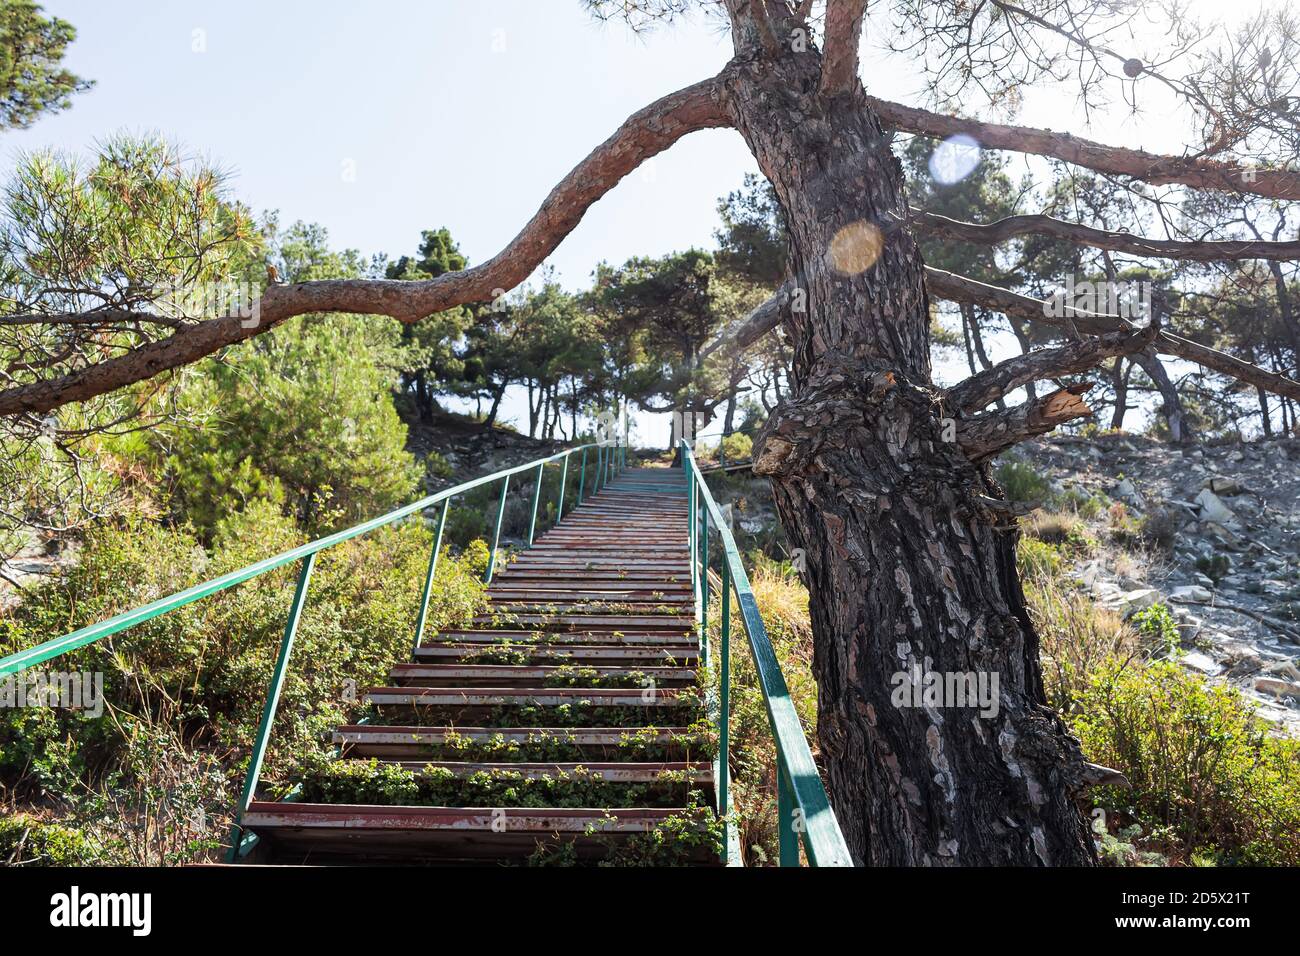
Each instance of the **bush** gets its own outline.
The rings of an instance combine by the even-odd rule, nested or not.
[[[1003,490],[1007,500],[1013,502],[1042,501],[1048,497],[1050,489],[1047,479],[1038,473],[1029,463],[1013,458],[1001,460],[994,473],[996,480]]]
[[[0,819],[0,865],[11,866],[29,865],[55,867],[89,866],[106,862],[95,844],[78,830],[56,824],[43,822],[23,813]]]
[[[731,696],[730,749],[733,778],[732,794],[737,813],[742,851],[747,864],[777,860],[777,755],[764,700],[737,608],[733,603],[731,639]],[[749,556],[751,584],[771,642],[805,732],[815,742],[817,690],[812,671],[812,639],[807,590],[789,567],[752,552]],[[710,639],[716,661],[721,606],[717,596],[721,581],[716,574],[711,575]]]
[[[750,435],[738,432],[723,437],[720,441],[718,451],[719,457],[729,462],[735,462],[748,460],[752,457],[753,441]]]
[[[1145,827],[1167,827],[1185,854],[1218,863],[1300,865],[1300,741],[1270,736],[1266,726],[1236,690],[1192,675],[1167,660],[1136,664],[1111,659],[1093,673],[1072,723],[1089,760],[1123,771],[1132,785],[1132,791],[1104,787],[1095,792],[1098,804],[1109,811],[1132,816]]]
[[[345,527],[413,500],[418,491],[421,471],[406,448],[406,428],[397,416],[390,391],[391,373],[381,366],[379,349],[357,346],[354,323],[327,316],[295,319],[230,356],[226,364],[207,363],[186,387],[183,399],[187,412],[204,421],[202,427],[169,427],[154,436],[170,475],[177,513],[185,516],[205,539],[220,519],[260,497],[285,506],[306,532],[319,534]]]
[[[56,796],[74,790],[76,780],[91,782],[122,763],[138,726],[192,728],[187,745],[221,750],[241,762],[254,738],[299,570],[291,564],[59,658],[59,670],[103,671],[106,713],[97,719],[79,712],[24,709],[0,714],[0,780]],[[327,733],[357,710],[356,688],[381,682],[391,664],[408,656],[433,534],[423,524],[406,522],[339,545],[319,554],[287,675],[264,772],[270,782],[306,752],[328,752]],[[190,532],[146,522],[99,525],[88,534],[80,563],[61,582],[36,589],[10,616],[0,617],[0,654],[10,653],[142,604],[301,543],[304,535],[270,503],[263,502],[221,520],[215,530],[217,551],[209,557]],[[461,557],[442,554],[429,607],[427,634],[464,624],[484,606],[482,575],[487,550],[481,543]]]

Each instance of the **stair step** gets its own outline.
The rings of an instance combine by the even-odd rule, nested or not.
[[[593,860],[607,855],[607,842],[618,842],[648,831],[673,816],[692,812],[685,808],[637,808],[608,811],[598,808],[459,808],[256,802],[252,803],[242,818],[243,825],[257,833],[266,846],[260,851],[278,862],[393,861],[440,862],[524,859],[536,852],[538,845],[556,840],[572,841],[580,859]],[[710,847],[700,847],[696,863],[719,864]],[[605,840],[587,835],[589,828]]]
[[[692,731],[686,727],[657,727],[653,731],[634,728],[535,727],[517,728],[462,727],[450,728],[364,724],[340,726],[333,735],[333,743],[341,748],[345,757],[367,758],[374,757],[417,761],[420,754],[443,746],[448,739],[484,744],[499,740],[506,743],[546,745],[553,742],[576,748],[583,757],[612,759],[627,751],[619,744],[630,739],[646,744],[662,746],[672,756],[687,756],[683,744],[692,741]]]
[[[388,675],[395,686],[406,687],[415,685],[429,687],[546,687],[546,680],[574,672],[572,667],[536,665],[469,664],[437,664],[416,663],[395,665]],[[593,666],[581,669],[588,674],[594,670],[599,677],[620,677],[640,675],[646,680],[646,686],[693,685],[697,678],[696,671],[688,668],[655,666],[636,668],[609,666]]]
[[[503,628],[499,629],[473,629],[446,632],[436,638],[425,637],[425,645],[448,641],[452,643],[476,643],[486,645],[493,645],[505,643],[526,643],[566,645],[583,644],[607,645],[613,643],[631,646],[652,646],[679,647],[683,645],[697,646],[692,632],[686,628],[675,634],[658,631],[625,631],[611,628],[568,631],[563,633],[563,641],[537,640],[535,631]]]
[[[430,661],[455,662],[469,656],[497,651],[526,654],[531,662],[555,660],[577,664],[626,663],[642,662],[649,665],[686,665],[699,659],[698,647],[693,645],[654,647],[636,647],[605,645],[509,644],[490,645],[487,650],[482,644],[465,643],[425,645],[416,649],[414,655],[417,661]]]
[[[509,625],[536,625],[552,630],[576,630],[593,625],[603,625],[613,628],[637,628],[643,630],[675,630],[679,632],[691,628],[694,623],[693,617],[675,614],[633,616],[612,614],[562,614],[552,615],[522,614],[513,616],[505,623]],[[472,619],[472,623],[478,625],[495,623],[497,619],[483,614]]]
[[[483,762],[398,760],[384,762],[399,766],[409,771],[418,772],[430,767],[449,770],[458,778],[467,778],[481,772],[503,772],[516,773],[527,779],[555,778],[562,774],[570,775],[583,774],[589,778],[615,783],[652,783],[669,774],[683,774],[691,783],[711,786],[713,782],[712,762]]]
[[[474,783],[425,782],[424,799],[547,801],[561,792],[588,792],[592,801],[679,803],[689,790],[713,801],[715,730],[690,724],[703,714],[684,475],[664,469],[632,469],[590,497],[498,570],[487,589],[488,608],[463,627],[423,639],[411,660],[391,667],[387,685],[367,688],[362,699],[381,715],[377,722],[339,726],[332,735],[341,761],[377,760],[418,774],[435,768],[465,781],[483,773],[502,778],[482,792]],[[390,806],[255,801],[241,819],[244,827],[257,834],[256,861],[306,863],[466,863],[524,861],[541,847],[592,862],[672,817],[685,816],[701,828],[715,818],[703,807],[569,808]],[[694,864],[719,865],[718,848],[678,840]],[[553,790],[551,783],[521,783],[563,776],[604,781],[591,789]],[[552,686],[571,679],[622,683],[645,678],[649,686]],[[484,794],[507,793],[525,788],[529,799]],[[350,765],[336,768],[349,774],[367,768]]]
[[[656,689],[652,695],[641,688],[575,688],[571,687],[549,688],[388,686],[368,688],[364,693],[364,700],[375,705],[437,706],[468,706],[481,707],[537,705],[542,706],[557,706],[582,701],[598,706],[667,707],[693,703],[693,696],[672,688]]]

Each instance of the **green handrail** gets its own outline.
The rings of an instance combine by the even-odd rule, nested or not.
[[[570,456],[581,451],[584,463],[588,449],[595,446],[604,454],[604,443],[590,443],[456,485],[353,527],[316,540],[46,642],[0,659],[0,679],[5,678],[281,567],[300,561],[300,572],[244,782],[231,836],[230,861],[236,860],[245,841],[240,821],[254,797],[299,622],[306,604],[310,579],[319,552],[442,503],[415,628],[415,646],[419,645],[425,626],[429,600],[450,502],[456,496],[498,480],[502,482],[494,533],[485,579],[490,583],[499,541],[510,477],[537,468],[533,518],[529,530],[529,545],[533,539],[536,523],[536,504],[545,465],[562,462],[561,496]]]
[[[680,440],[682,466],[687,478],[693,592],[698,602],[703,594],[696,581],[707,578],[707,562],[697,574],[696,562],[702,550],[700,542],[707,538],[710,522],[720,538],[722,573],[720,636],[719,765],[718,783],[720,812],[726,812],[730,690],[729,657],[730,604],[733,591],[748,639],[776,747],[778,768],[778,828],[781,866],[799,866],[799,837],[811,866],[852,866],[852,859],[822,783],[784,677],[772,647],[733,536],[698,467],[688,441]],[[696,519],[697,500],[703,504],[703,519]],[[697,603],[697,618],[704,620]]]

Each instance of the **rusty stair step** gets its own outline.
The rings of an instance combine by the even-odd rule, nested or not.
[[[610,760],[625,752],[624,741],[634,740],[642,744],[663,747],[666,755],[685,758],[695,735],[689,727],[670,726],[645,729],[622,727],[520,727],[504,728],[467,726],[450,728],[372,724],[341,725],[334,732],[332,742],[340,748],[344,757],[417,760],[421,753],[436,753],[449,741],[483,745],[495,742],[518,745],[522,752],[530,745],[551,745],[557,742],[577,750],[582,756]]]
[[[395,686],[458,687],[500,687],[523,688],[546,687],[548,682],[580,669],[570,666],[487,664],[444,664],[412,663],[395,665],[389,672],[389,678]],[[594,665],[580,668],[581,672],[604,678],[623,678],[643,677],[649,686],[692,685],[698,680],[695,669],[680,667],[650,666],[637,668]]]

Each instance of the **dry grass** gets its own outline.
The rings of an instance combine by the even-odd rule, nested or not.
[[[733,601],[731,640],[731,761],[733,776],[732,792],[743,851],[748,865],[774,864],[777,857],[776,751],[758,678],[738,610]],[[808,610],[809,594],[796,575],[762,556],[751,556],[750,582],[770,640],[796,708],[815,755],[817,689],[812,672],[812,633]],[[720,627],[719,578],[711,574],[710,638],[716,658]]]

